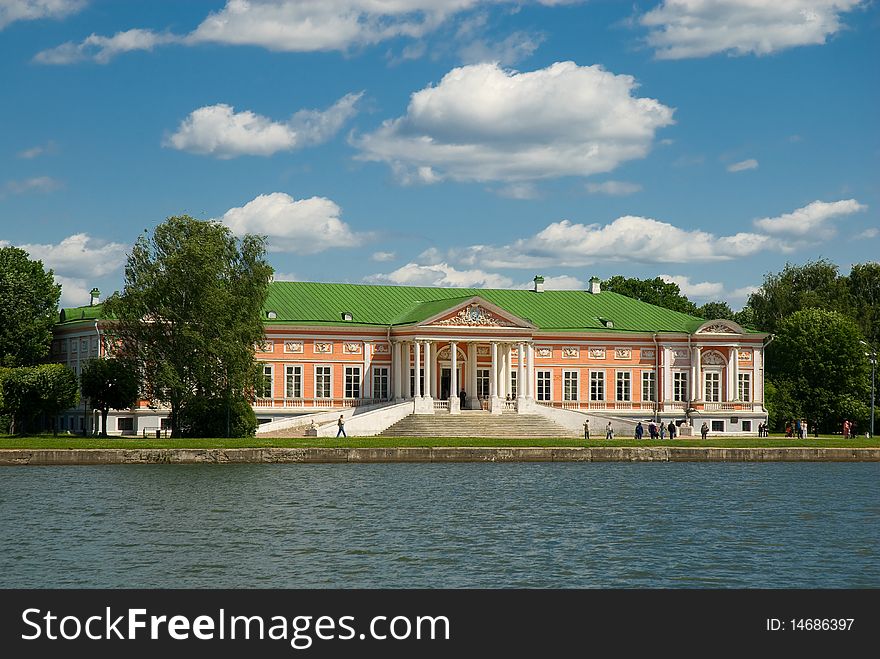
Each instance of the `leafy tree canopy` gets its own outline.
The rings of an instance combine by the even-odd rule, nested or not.
[[[0,327],[0,365],[13,366],[33,365],[43,360],[48,354],[52,336],[52,327],[57,320],[58,306],[61,288],[54,282],[53,271],[44,269],[42,262],[31,260],[26,251],[13,247],[0,247]]]
[[[60,364],[44,364],[39,366],[4,369],[0,375],[0,399],[2,399],[3,410],[13,418],[13,432],[25,433],[34,420],[41,414],[52,420],[62,411],[77,405],[79,398],[76,377],[70,369]]]
[[[102,415],[102,435],[107,436],[107,417],[110,409],[124,409],[134,406],[138,399],[138,379],[136,366],[130,362],[115,358],[93,359],[87,362],[83,367],[80,378],[82,395],[88,398],[92,407],[101,411]]]
[[[707,320],[724,319],[735,319],[736,314],[726,302],[718,301],[712,301],[700,306],[697,310],[696,315]]]
[[[602,283],[602,289],[610,291],[654,305],[692,315],[697,315],[697,308],[681,291],[678,285],[673,282],[667,282],[659,277],[652,279],[627,278],[616,274],[608,280]]]
[[[253,386],[255,373],[254,346],[263,336],[261,310],[266,297],[272,269],[265,260],[264,238],[248,234],[239,240],[222,224],[181,216],[169,218],[157,227],[150,238],[144,235],[139,238],[127,260],[124,292],[108,299],[104,310],[115,319],[112,331],[123,353],[142,364],[144,393],[147,398],[171,407],[172,435],[179,436],[179,411],[196,397],[222,398],[230,392],[245,392]]]

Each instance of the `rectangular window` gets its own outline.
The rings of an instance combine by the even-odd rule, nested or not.
[[[410,394],[414,396],[415,392],[415,368],[410,368]],[[424,367],[420,371],[420,379],[419,377],[421,395],[424,396],[425,395],[424,384]],[[461,386],[461,383],[458,384]]]
[[[160,429],[163,430],[170,430],[171,428],[171,419],[168,417],[163,417],[165,418],[160,419]]]
[[[578,371],[563,371],[563,401],[578,401]]]
[[[752,428],[752,421],[750,420],[746,420],[742,421],[742,430],[745,432],[751,432]]]
[[[388,367],[373,367],[373,398],[384,400],[389,399],[389,371]]]
[[[537,371],[537,401],[551,401],[551,371],[547,370],[543,370],[541,371]]]
[[[489,377],[490,369],[477,369],[477,394],[478,398],[485,399],[489,398]]]
[[[673,373],[673,401],[680,402],[688,402],[689,398],[688,385],[688,373],[686,372],[681,371]]]
[[[315,369],[315,398],[331,398],[331,366],[317,366]]]
[[[627,371],[618,371],[616,375],[616,401],[623,401],[627,402],[631,400],[631,373]]]
[[[751,373],[739,373],[738,378],[738,397],[740,401],[747,402],[751,400]]]
[[[302,366],[295,366],[289,365],[285,367],[285,398],[302,398]]]
[[[360,398],[361,382],[361,371],[360,367],[345,367],[345,398]]]
[[[270,365],[265,365],[262,370],[261,378],[257,390],[257,398],[272,398],[273,394],[273,367]]]
[[[720,373],[716,371],[705,372],[705,381],[704,398],[706,402],[719,402],[721,399]]]
[[[510,393],[512,398],[517,398],[517,372],[512,370],[510,374],[511,379],[510,382]]]
[[[724,421],[718,420],[711,420],[711,432],[724,432]]]
[[[592,371],[590,374],[590,401],[605,401],[605,375],[604,371]]]
[[[134,430],[133,417],[121,417],[117,419],[117,430],[125,432],[130,432]]]
[[[642,401],[649,402],[656,402],[656,374],[652,371],[642,372]]]

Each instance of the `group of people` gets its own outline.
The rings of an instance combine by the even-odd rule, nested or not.
[[[763,422],[758,425],[758,429],[759,437],[769,437],[769,427],[767,423]]]
[[[669,439],[675,439],[677,432],[677,427],[673,421],[669,422],[668,426],[661,422],[657,423],[651,421],[648,425],[648,432],[650,439],[654,439],[665,440],[668,434]],[[615,431],[610,420],[606,425],[605,430],[605,439],[610,440],[614,438]],[[634,438],[640,440],[643,438],[645,430],[641,422],[638,422],[635,428]],[[584,439],[589,441],[591,437],[589,419],[586,419],[583,424],[584,430]]]
[[[804,419],[795,419],[797,420],[787,422],[785,428],[785,435],[787,438],[791,438],[795,437],[801,439],[806,439],[809,432],[809,423]],[[817,434],[818,429],[816,424],[813,424]]]

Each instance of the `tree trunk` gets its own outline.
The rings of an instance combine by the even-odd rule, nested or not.
[[[109,411],[109,407],[101,408],[102,428],[101,436],[107,438],[107,419]]]

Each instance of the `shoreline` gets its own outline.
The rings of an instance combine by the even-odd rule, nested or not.
[[[396,447],[350,448],[317,447],[299,448],[167,448],[33,449],[0,449],[0,466],[148,464],[261,464],[384,463],[521,462],[880,462],[880,448],[851,448],[791,447],[769,448],[665,447]]]

